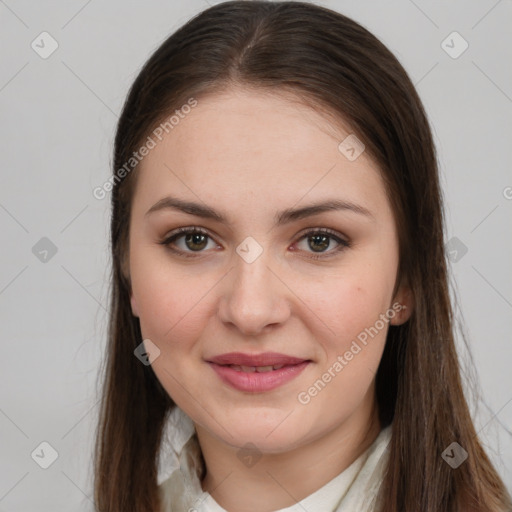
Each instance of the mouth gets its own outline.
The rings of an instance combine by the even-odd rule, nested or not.
[[[290,381],[299,375],[312,361],[308,359],[304,359],[275,353],[266,353],[258,355],[254,355],[239,353],[232,353],[214,357],[206,361],[221,380],[225,384],[240,391],[253,392],[263,392],[272,390]]]

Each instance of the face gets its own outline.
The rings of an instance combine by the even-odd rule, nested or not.
[[[363,428],[374,400],[374,383],[389,325],[403,323],[410,313],[407,290],[403,288],[393,297],[398,265],[398,241],[393,215],[378,168],[364,152],[354,160],[337,147],[351,131],[287,96],[238,89],[200,99],[196,107],[164,136],[141,162],[130,222],[129,270],[132,284],[131,310],[140,320],[142,335],[161,351],[151,366],[172,399],[191,417],[198,429],[221,442],[240,447],[249,442],[270,453],[282,452],[318,439],[344,427]],[[330,201],[337,208],[309,208]]]

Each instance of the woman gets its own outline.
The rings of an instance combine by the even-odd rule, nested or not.
[[[225,2],[205,10],[167,39],[147,62],[131,88],[118,125],[115,145],[111,225],[113,265],[109,348],[96,454],[95,499],[98,511],[321,511],[424,512],[504,511],[512,508],[509,495],[478,440],[462,389],[454,338],[443,239],[443,216],[435,149],[423,106],[404,69],[384,45],[357,23],[331,10],[301,2]],[[174,451],[178,467],[168,465]]]

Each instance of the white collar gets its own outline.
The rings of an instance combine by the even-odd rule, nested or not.
[[[180,467],[179,458],[185,445],[195,433],[195,427],[191,419],[182,409],[175,405],[171,411],[165,424],[160,451],[158,467],[158,485],[169,478],[175,469]]]

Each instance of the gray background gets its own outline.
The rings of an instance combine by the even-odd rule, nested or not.
[[[105,342],[108,264],[109,197],[97,201],[91,192],[108,178],[115,124],[128,88],[143,63],[163,40],[190,17],[209,5],[204,0],[135,2],[84,0],[39,2],[0,0],[0,66],[1,158],[0,222],[2,237],[0,276],[1,339],[4,357],[0,358],[0,511],[91,510],[91,453],[97,410],[96,377]],[[512,429],[511,331],[512,327],[511,217],[512,209],[512,114],[512,6],[511,1],[352,1],[330,0],[322,3],[355,19],[379,37],[399,58],[417,87],[430,118],[438,149],[445,197],[452,278],[461,305],[457,315],[465,325],[484,403],[470,402],[478,432],[488,452],[512,493],[512,437],[504,428]],[[44,30],[50,33],[60,46],[45,60],[30,45]],[[45,440],[59,453],[55,462],[45,471],[35,461]],[[463,47],[457,36],[445,39],[455,30],[470,44],[465,53],[453,58]],[[39,252],[49,245],[48,238],[57,249],[56,254]],[[461,358],[466,362],[470,355],[461,347]]]

